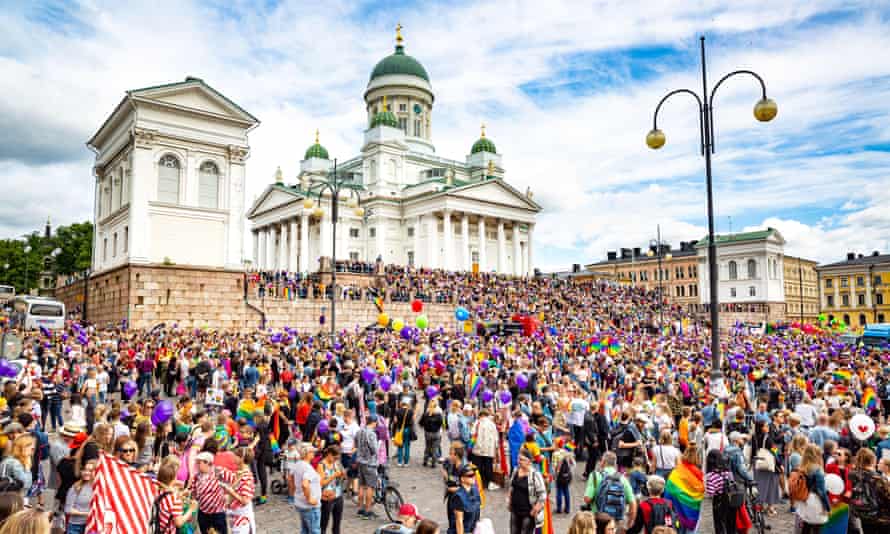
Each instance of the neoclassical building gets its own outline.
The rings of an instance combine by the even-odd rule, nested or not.
[[[296,179],[286,180],[280,171],[246,213],[251,226],[254,264],[257,269],[308,272],[317,271],[322,257],[331,257],[335,246],[337,260],[373,261],[379,258],[384,262],[454,270],[481,270],[523,275],[533,272],[533,239],[536,216],[541,208],[532,198],[531,192],[521,193],[506,182],[502,157],[482,126],[482,132],[462,161],[437,156],[432,134],[435,95],[426,69],[414,58],[406,54],[401,33],[397,27],[395,52],[376,63],[363,95],[368,119],[360,154],[345,160],[335,160],[320,143],[317,131],[315,142],[306,150]],[[333,243],[330,194],[321,185],[332,178],[336,166],[336,175],[358,193],[357,202],[341,192],[336,237]]]

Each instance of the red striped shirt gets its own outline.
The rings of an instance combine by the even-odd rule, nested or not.
[[[226,504],[226,495],[220,483],[231,484],[234,482],[234,476],[229,470],[214,466],[213,471],[206,473],[199,473],[194,482],[193,492],[200,511],[206,514],[214,514],[224,512]]]
[[[171,492],[162,498],[158,503],[158,516],[160,531],[163,534],[176,534],[178,529],[176,528],[175,519],[183,514],[183,504],[181,498],[175,493]]]
[[[250,504],[255,495],[255,480],[253,474],[248,470],[241,472],[235,487],[233,488],[240,497],[248,499],[247,505]],[[232,527],[248,525],[251,522],[247,516],[236,515],[232,515]],[[246,505],[233,498],[229,506],[231,510],[238,509]]]

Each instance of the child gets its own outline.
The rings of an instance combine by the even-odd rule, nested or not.
[[[558,448],[553,454],[553,465],[556,466],[555,474],[556,490],[556,513],[570,514],[570,503],[570,485],[572,481],[572,473],[575,466],[575,460],[574,455],[568,448],[568,442],[563,438],[557,438],[556,443]]]
[[[647,487],[647,476],[645,470],[645,460],[639,456],[633,459],[632,467],[627,476],[635,496],[638,501],[641,496],[647,496],[648,492]]]
[[[73,392],[70,397],[71,415],[70,420],[75,424],[86,426],[86,422],[85,409],[82,403],[82,398],[79,392]]]
[[[299,461],[300,457],[297,445],[299,444],[295,438],[290,438],[287,443],[285,455],[284,471],[288,486],[288,495],[287,500],[289,504],[294,504],[294,493],[295,489],[293,477],[289,475]]]

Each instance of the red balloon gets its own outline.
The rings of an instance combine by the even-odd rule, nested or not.
[[[420,313],[423,309],[423,302],[417,299],[416,299],[412,301],[411,306],[412,311],[416,313]]]

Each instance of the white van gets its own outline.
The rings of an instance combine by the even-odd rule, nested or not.
[[[52,330],[64,328],[66,315],[64,303],[50,298],[27,296],[15,297],[11,319],[14,326],[28,330],[35,329],[42,327]]]

